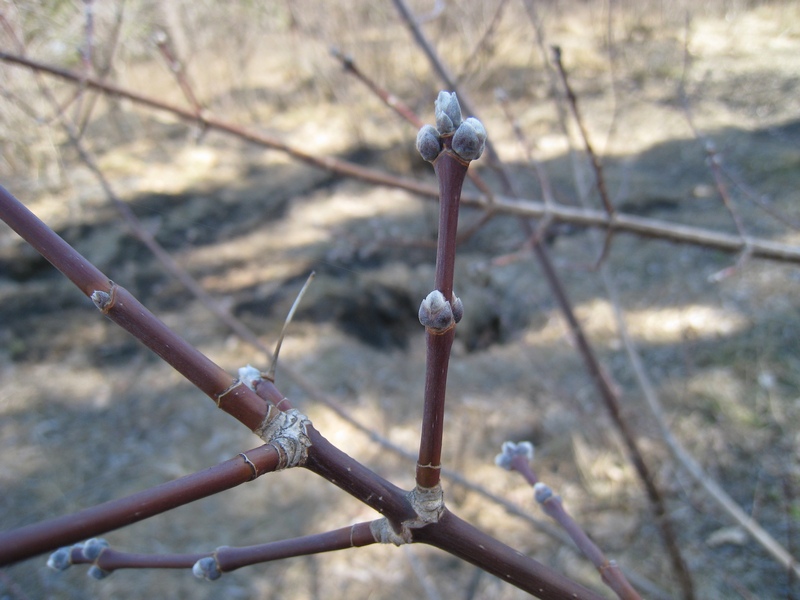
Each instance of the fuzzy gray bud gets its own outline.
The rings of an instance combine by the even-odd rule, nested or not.
[[[87,572],[87,576],[96,580],[100,580],[104,579],[112,573],[101,568],[96,565],[92,565]]]
[[[440,154],[442,147],[441,140],[438,131],[432,125],[424,125],[417,134],[416,146],[423,159],[431,163]]]
[[[461,299],[454,295],[451,305],[453,316],[455,323],[459,323],[463,317],[464,308]]]
[[[433,290],[421,303],[418,314],[419,318],[421,324],[428,328],[436,330],[444,330],[450,327],[453,322],[453,312],[450,303],[446,301],[442,293],[437,290]]]
[[[452,149],[462,158],[469,161],[478,159],[482,154],[485,148],[486,139],[487,135],[484,127],[480,121],[472,117],[470,117],[461,124],[456,131],[452,141]]]
[[[72,565],[71,554],[71,547],[62,547],[52,553],[48,559],[47,564],[48,567],[57,571],[64,571]]]
[[[435,116],[437,128],[442,135],[446,135],[455,132],[462,122],[462,118],[461,109],[455,93],[451,93],[441,90],[435,102]]]
[[[95,561],[103,550],[109,547],[108,542],[102,538],[93,538],[83,543],[82,553],[85,558],[90,561]]]
[[[196,578],[212,581],[220,578],[222,573],[221,573],[214,557],[204,557],[196,562],[191,570]]]
[[[502,452],[495,457],[495,464],[507,470],[512,470],[512,460],[517,456],[524,456],[528,462],[532,461],[534,456],[534,447],[532,443],[527,441],[516,443],[507,441],[502,444]]]
[[[549,500],[554,497],[552,489],[547,485],[541,482],[537,482],[534,486],[534,495],[535,499],[538,503],[543,504]]]

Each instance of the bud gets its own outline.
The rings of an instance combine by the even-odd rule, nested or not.
[[[461,109],[455,93],[451,93],[441,90],[435,102],[435,117],[438,130],[443,135],[452,134],[461,125],[462,121]]]
[[[487,134],[485,129],[480,121],[472,117],[470,117],[461,124],[456,131],[452,141],[452,149],[462,158],[469,161],[478,159],[484,151]]]
[[[72,565],[71,554],[71,547],[62,547],[51,554],[47,562],[47,566],[52,569],[58,571],[64,571]]]
[[[538,481],[534,486],[534,495],[535,499],[538,503],[543,504],[549,500],[554,497],[552,489],[547,485]]]
[[[444,330],[450,327],[454,321],[452,308],[439,290],[433,290],[421,303],[418,314],[419,318],[421,324],[428,328],[436,330]]]
[[[95,565],[92,565],[87,572],[87,576],[96,580],[101,580],[109,576],[111,573],[110,571],[106,571]]]
[[[194,576],[200,579],[205,579],[209,581],[213,581],[220,578],[222,573],[221,573],[214,557],[208,556],[210,557],[205,557],[197,561],[194,565],[192,569]]]
[[[495,458],[496,465],[507,470],[512,470],[512,460],[517,456],[524,456],[530,463],[533,459],[534,455],[534,447],[532,443],[527,441],[516,443],[509,441],[502,443],[502,450]]]
[[[439,136],[439,132],[431,125],[424,125],[417,134],[416,146],[423,159],[429,162],[431,162],[437,158],[442,148],[441,140]]]
[[[459,323],[463,317],[464,308],[461,299],[454,295],[451,305],[453,316],[455,323]]]
[[[93,538],[83,543],[82,553],[85,558],[90,561],[95,561],[103,550],[109,547],[108,542],[102,538]]]

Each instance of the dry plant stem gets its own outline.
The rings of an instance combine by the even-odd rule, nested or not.
[[[71,514],[0,533],[0,565],[5,565],[32,557],[145,519],[189,503],[221,492],[252,480],[254,476],[273,471],[278,466],[279,456],[273,447],[266,445],[245,452],[257,472],[240,456],[204,470],[116,500],[111,501]]]
[[[644,486],[666,549],[686,600],[694,600],[694,587],[691,576],[680,549],[664,500],[642,455],[629,424],[622,413],[618,395],[608,379],[575,317],[574,313],[557,277],[554,274],[548,278],[589,372],[595,380],[596,386],[617,429],[622,437],[631,461],[636,469],[638,475]],[[537,42],[544,60],[548,64],[544,39],[544,33],[533,1],[526,0],[525,4],[536,32]],[[533,249],[545,259],[540,261],[545,271],[552,270],[552,264],[547,257],[545,248],[538,241]],[[560,102],[556,101],[556,106],[565,135],[569,139],[566,122],[566,115]],[[603,268],[602,261],[608,248],[613,230],[608,228],[602,253],[596,266]],[[572,93],[560,60],[560,52],[556,52],[554,58],[559,62],[559,71],[568,93]],[[599,162],[593,162],[596,176],[603,182],[602,169]],[[555,76],[549,68],[554,99],[557,99]],[[606,216],[611,224],[615,222],[618,215],[607,211]],[[579,124],[581,123],[576,101],[573,106]],[[604,184],[601,193],[605,191]]]
[[[595,177],[595,182],[605,210],[611,217],[615,211],[608,194],[599,158],[592,147],[587,131],[578,107],[577,99],[568,80],[567,74],[562,62],[561,49],[556,46],[553,49],[553,55],[556,66],[566,93],[569,105],[576,123],[579,129],[586,152],[590,159]]]
[[[445,509],[444,515],[438,522],[412,531],[413,541],[427,543],[465,560],[542,599],[566,600],[576,598],[601,599],[598,595],[585,589],[557,572],[512,549],[463,521]],[[322,476],[350,494],[360,499],[386,516],[398,532],[402,522],[418,517],[408,502],[406,492],[379,477],[333,446],[311,426],[308,433],[313,441],[305,467]],[[324,460],[317,459],[324,454]]]
[[[553,221],[632,234],[679,243],[699,246],[731,253],[741,252],[750,247],[753,257],[800,264],[800,247],[754,237],[743,238],[739,236],[691,226],[670,223],[658,220],[617,213],[612,217],[602,211],[558,205],[550,206],[535,200],[493,195],[462,193],[462,204],[493,211],[498,214],[511,214],[531,219],[549,216]],[[200,119],[191,111],[111,84],[90,78],[86,80],[87,86],[112,96],[121,97],[154,109],[166,111],[186,121],[198,123],[203,127],[224,132],[257,145],[285,152],[294,158],[318,168],[371,183],[403,189],[427,198],[438,198],[438,188],[406,178],[394,176],[372,169],[334,158],[315,156],[267,135],[250,130],[204,113]],[[0,60],[23,66],[77,83],[81,80],[80,75],[0,50]]]
[[[142,226],[130,209],[115,193],[96,163],[67,123],[62,123],[84,162],[96,176],[109,197],[121,213],[133,232],[154,254],[165,266],[170,274],[176,277],[206,306],[233,329],[239,335],[267,355],[270,351],[240,321],[219,307],[189,274],[185,272]],[[385,447],[413,460],[415,457],[396,446],[378,434],[355,421],[339,405],[332,405],[332,401],[316,389],[308,386],[300,375],[289,370],[288,374],[312,398],[329,406],[343,418]],[[506,506],[512,513],[527,519],[539,528],[563,542],[567,541],[546,523],[531,518],[529,514],[453,472],[445,469],[441,471],[458,483]],[[290,407],[287,399],[283,399],[275,405],[282,410]],[[261,397],[266,389],[258,384],[255,391]],[[264,399],[272,402],[274,399],[264,394]],[[303,289],[307,286],[311,278],[310,276]],[[277,355],[277,350],[272,355]]]
[[[438,484],[440,479],[442,439],[447,376],[450,354],[455,333],[455,326],[442,333],[426,327],[426,372],[421,440],[416,475],[417,486],[424,488],[432,488]],[[449,146],[452,140],[448,138],[445,142],[445,149],[433,163],[440,189],[440,204],[438,238],[435,278],[435,289],[439,290],[448,302],[453,298],[453,283],[459,206],[461,191],[469,165],[451,152]]]
[[[456,78],[456,85],[460,87],[460,83],[464,81],[468,76],[470,71],[470,66],[477,64],[477,57],[481,55],[488,45],[491,38],[495,35],[497,27],[501,21],[504,10],[509,0],[499,0],[493,16],[481,37],[475,45],[473,49],[468,56],[463,62],[464,67],[461,72]]]
[[[705,472],[701,466],[675,437],[666,422],[661,402],[644,365],[637,347],[629,332],[621,310],[611,275],[606,269],[600,269],[613,309],[617,328],[647,406],[655,419],[662,437],[674,459],[681,465],[719,507],[723,509],[735,522],[749,533],[775,560],[796,577],[800,579],[800,563],[769,533],[737,504],[717,482]]]
[[[541,504],[545,513],[558,522],[561,526],[570,536],[583,553],[597,568],[605,584],[614,591],[621,600],[641,600],[641,596],[633,588],[624,576],[616,563],[608,560],[599,548],[594,544],[583,530],[565,510],[561,500],[558,496],[553,495]]]
[[[164,31],[156,35],[156,44],[164,59],[168,67],[175,77],[178,84],[184,96],[197,116],[201,117],[203,111],[203,107],[198,100],[190,83],[183,64],[174,53],[171,47],[169,37]]]

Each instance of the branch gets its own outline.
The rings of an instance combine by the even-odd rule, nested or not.
[[[280,462],[278,452],[269,444],[249,451],[218,465],[131,495],[127,497],[111,501],[71,514],[40,522],[13,530],[0,533],[0,565],[6,565],[32,557],[42,553],[111,531],[232,488],[250,481],[263,474],[275,470]]]
[[[671,223],[616,212],[612,218],[601,211],[558,205],[549,206],[537,200],[513,198],[509,196],[463,193],[461,200],[463,205],[534,219],[550,215],[554,222],[563,222],[585,227],[590,227],[709,248],[730,253],[738,253],[750,246],[753,257],[800,264],[800,247],[755,237],[742,238],[738,236],[697,227]],[[89,77],[84,83],[90,88],[158,110],[166,111],[186,121],[197,123],[201,126],[221,131],[260,146],[282,151],[296,159],[318,168],[370,183],[403,189],[430,199],[438,198],[438,188],[407,178],[395,176],[332,157],[319,157],[289,145],[271,136],[242,127],[205,113],[199,118],[192,111]],[[22,66],[76,83],[81,83],[81,77],[69,71],[28,59],[18,55],[0,51],[0,60]]]
[[[631,426],[622,412],[618,394],[614,388],[576,317],[571,302],[543,243],[537,238],[531,224],[525,220],[520,220],[520,225],[527,238],[532,239],[534,253],[544,273],[552,292],[567,323],[586,368],[615,427],[621,436],[627,451],[627,455],[644,487],[672,565],[681,585],[686,600],[694,600],[694,592],[690,574],[681,553],[673,527],[668,515],[664,499],[645,460]],[[394,0],[397,6],[424,52],[429,56],[432,66],[446,78],[447,73],[432,46],[426,39],[414,21],[404,0]],[[505,188],[513,192],[513,185],[507,170],[501,162],[497,159],[497,169],[502,178]],[[421,141],[418,136],[418,148]],[[425,152],[421,152],[426,159]]]
[[[4,221],[94,302],[101,312],[142,342],[207,395],[223,410],[255,432],[262,426],[270,411],[268,405],[246,386],[240,385],[225,371],[173,332],[123,288],[114,283],[49,228],[4,188],[0,185],[0,218]],[[276,388],[271,392],[277,403],[283,398]]]
[[[105,540],[91,540],[85,544],[77,544],[70,548],[63,548],[52,555],[48,564],[60,572],[72,565],[89,564],[94,566],[89,574],[101,579],[120,569],[143,569],[147,568],[170,569],[192,569],[196,577],[214,581],[223,574],[244,567],[289,558],[370,545],[376,543],[371,527],[372,522],[363,522],[333,531],[245,547],[221,547],[212,552],[185,554],[147,554],[119,551],[109,547]]]
[[[541,505],[544,512],[560,525],[581,551],[595,566],[599,572],[604,583],[614,591],[621,600],[641,600],[640,596],[627,580],[615,561],[609,560],[574,519],[565,511],[561,498],[553,493],[550,487],[540,481],[530,465],[534,455],[533,443],[527,442],[515,443],[508,441],[503,443],[501,453],[494,459],[497,465],[508,470],[517,471],[533,488],[536,501]]]

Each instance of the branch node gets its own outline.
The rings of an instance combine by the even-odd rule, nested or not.
[[[444,295],[438,290],[434,290],[422,301],[418,313],[419,321],[429,331],[434,334],[441,334],[449,330],[455,325],[456,321],[453,309],[450,302],[446,301]],[[463,315],[463,306],[457,298],[454,298],[458,305],[457,310],[459,317]]]
[[[404,527],[411,529],[420,528],[432,523],[438,522],[444,512],[445,507],[443,490],[440,483],[430,488],[418,486],[408,494],[408,498],[417,515],[417,520],[403,522]]]
[[[241,456],[246,464],[251,468],[252,474],[251,481],[255,479],[259,476],[258,470],[256,466],[249,458],[245,453],[240,453],[239,456]]]
[[[261,439],[275,448],[280,456],[277,470],[301,466],[306,462],[308,455],[308,449],[312,444],[307,432],[307,427],[311,424],[310,420],[296,409],[291,409],[287,411],[275,414],[272,410],[260,427],[254,431]]]
[[[109,292],[98,290],[93,291],[90,297],[96,307],[100,310],[102,314],[107,315],[108,313],[115,304],[116,300],[116,292],[117,286],[114,282],[109,282],[110,286],[110,290]]]
[[[204,579],[208,581],[213,581],[218,579],[221,577],[222,573],[216,558],[216,551],[213,556],[210,556],[200,559],[193,565],[192,570],[193,575],[199,579]]]
[[[390,522],[385,518],[370,522],[370,530],[374,538],[377,542],[386,544],[391,543],[398,547],[402,545],[411,543],[412,539],[410,529],[403,525],[400,533],[397,533],[393,528]]]

